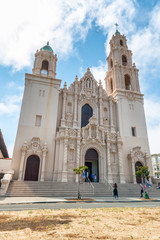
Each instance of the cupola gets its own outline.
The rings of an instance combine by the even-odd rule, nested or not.
[[[37,49],[37,52],[35,54],[34,68],[32,70],[32,74],[37,75],[39,75],[47,77],[55,78],[56,76],[56,69],[57,55],[53,53],[53,49],[50,46],[48,41],[47,44],[48,45],[43,46],[40,50],[39,52]]]

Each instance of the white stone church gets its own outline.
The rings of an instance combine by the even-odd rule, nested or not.
[[[109,183],[136,183],[140,180],[135,177],[136,166],[148,165],[152,177],[152,170],[144,110],[143,95],[140,90],[138,75],[138,70],[132,60],[132,53],[127,46],[127,41],[125,36],[116,31],[110,42],[110,53],[107,59],[108,65],[108,71],[105,78],[105,90],[102,85],[100,80],[98,84],[89,68],[81,79],[76,76],[75,80],[68,88],[66,82],[63,88],[60,88],[61,80],[56,78],[56,69],[57,57],[48,43],[35,54],[34,66],[31,74],[25,74],[25,87],[13,156],[11,167],[14,172],[13,179],[23,181],[42,181],[65,182],[77,182],[77,178],[73,168],[83,165],[88,166],[88,174],[91,181],[93,174],[97,176],[97,182],[103,183],[106,181]]]

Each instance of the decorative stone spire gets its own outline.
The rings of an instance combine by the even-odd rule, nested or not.
[[[75,81],[78,81],[78,76],[76,74]]]
[[[67,88],[67,84],[65,80],[64,87],[65,90]]]

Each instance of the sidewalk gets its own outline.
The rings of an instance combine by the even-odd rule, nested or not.
[[[98,197],[88,198],[80,200],[74,199],[75,198],[59,197],[60,198],[56,197],[0,197],[0,205],[5,204],[14,204],[33,203],[56,203],[63,202],[67,203],[86,202],[147,202],[145,201],[154,202],[160,202],[160,198],[152,198],[147,200],[142,198],[130,197],[120,197],[119,199],[115,199],[112,197]]]

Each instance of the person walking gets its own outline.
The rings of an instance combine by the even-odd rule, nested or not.
[[[118,193],[117,184],[115,182],[113,192],[115,199],[117,198],[118,200]]]
[[[143,186],[144,185],[140,184],[141,190],[141,197],[142,199],[143,195],[144,189],[143,191]]]

